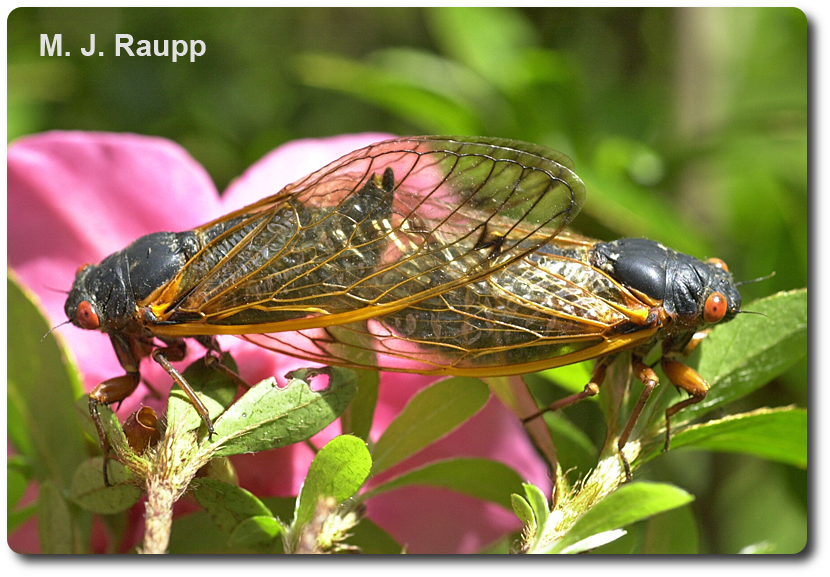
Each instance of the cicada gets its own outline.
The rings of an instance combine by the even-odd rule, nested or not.
[[[556,409],[598,392],[610,359],[621,351],[631,351],[634,371],[646,386],[618,444],[621,449],[658,378],[642,358],[662,341],[662,368],[671,382],[691,395],[666,410],[666,422],[679,409],[703,399],[709,386],[694,370],[676,360],[701,328],[736,317],[742,299],[725,264],[717,259],[704,262],[643,238],[602,242],[577,235],[567,229],[585,202],[585,188],[566,156],[541,146],[497,138],[399,137],[351,153],[265,199],[192,230],[148,234],[96,264],[79,268],[64,309],[75,326],[107,333],[126,375],[103,382],[90,392],[90,411],[107,450],[97,406],[125,400],[140,383],[140,362],[151,355],[184,388],[212,432],[207,410],[169,362],[183,357],[185,339],[195,339],[217,354],[216,335],[232,334],[263,347],[319,363],[438,375],[499,376],[525,373],[598,358],[591,380],[583,392],[554,404]]]

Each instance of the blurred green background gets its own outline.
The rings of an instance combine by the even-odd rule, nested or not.
[[[808,277],[808,31],[805,15],[796,9],[760,8],[714,9],[513,9],[509,8],[259,9],[25,9],[16,9],[8,18],[8,140],[49,129],[125,131],[164,136],[181,144],[206,167],[220,190],[270,149],[292,139],[368,131],[499,136],[544,144],[570,154],[588,190],[588,202],[574,225],[580,232],[607,240],[623,236],[645,236],[699,257],[724,258],[739,281],[776,273],[773,278],[741,287],[745,302],[781,290],[806,286]],[[703,552],[734,552],[765,539],[775,542],[779,553],[800,551],[806,541],[806,472],[753,459],[677,451],[666,456],[652,477],[677,483],[697,496],[694,506]],[[159,57],[114,57],[114,36],[119,33],[147,40],[201,39],[207,52],[195,62]],[[743,402],[739,409],[807,403],[807,362]],[[62,34],[64,49],[88,45],[91,32],[107,57],[39,57],[40,34]]]

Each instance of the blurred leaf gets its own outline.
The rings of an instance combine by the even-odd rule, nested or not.
[[[499,462],[480,458],[458,458],[433,462],[416,469],[411,470],[384,483],[375,487],[361,495],[361,499],[366,500],[382,493],[408,485],[425,485],[445,488],[480,499],[496,503],[508,509],[512,508],[510,494],[522,491],[522,478],[511,468]]]
[[[398,76],[392,72],[334,55],[307,54],[297,57],[295,68],[303,83],[310,86],[340,91],[371,103],[400,116],[423,128],[424,132],[434,134],[466,134],[475,135],[483,132],[473,113],[462,104]]]
[[[576,172],[586,184],[588,195],[583,211],[622,237],[648,238],[662,242],[675,250],[703,258],[711,256],[708,248],[693,231],[692,227],[679,218],[668,201],[653,193],[653,191],[632,182],[628,174],[610,174],[606,171],[585,166],[577,166]],[[580,227],[578,218],[574,226]]]
[[[521,11],[515,8],[502,7],[488,8],[442,7],[428,11],[432,31],[437,40],[448,53],[480,74],[490,82],[507,92],[522,90],[528,81],[519,74],[525,70],[518,64],[525,49],[535,46],[537,42],[537,32]]]
[[[82,433],[73,406],[75,399],[83,394],[76,371],[70,362],[63,362],[70,356],[53,333],[44,338],[50,327],[37,308],[34,294],[26,292],[10,275],[7,281],[7,306],[9,334],[7,351],[8,365],[7,397],[8,401],[8,435],[15,448],[26,456],[39,480],[51,479],[59,490],[68,491],[75,468],[88,457]]]
[[[571,528],[565,536],[550,549],[549,553],[558,553],[567,550],[574,553],[584,550],[573,546],[592,536],[616,530],[651,516],[683,505],[692,501],[693,497],[682,489],[664,484],[637,482],[622,486],[584,514]]]
[[[763,458],[777,461],[803,468],[807,468],[808,448],[808,422],[806,410],[785,407],[773,409],[764,408],[748,413],[734,415],[702,424],[690,426],[672,437],[672,448],[688,447],[705,449],[716,451],[752,454]]]
[[[404,553],[404,548],[396,542],[394,538],[381,528],[368,519],[362,519],[358,525],[351,529],[352,536],[348,538],[347,544],[359,547],[362,553],[367,554],[382,554],[387,555]]]
[[[647,521],[642,553],[647,554],[694,554],[699,553],[699,539],[697,522],[690,507],[683,506],[659,514],[652,517]]]
[[[337,418],[349,404],[356,391],[356,374],[346,369],[334,367],[329,371],[330,381],[328,387],[321,391],[313,391],[305,381],[294,378],[282,389],[278,388],[273,378],[265,380],[253,387],[214,422],[216,434],[212,441],[219,446],[213,456],[227,456],[240,453],[255,452],[288,445],[306,439],[320,431]]]
[[[319,500],[326,497],[334,497],[337,503],[341,503],[355,494],[367,479],[372,466],[372,459],[364,441],[356,437],[348,435],[341,435],[333,439],[319,451],[312,462],[297,501],[297,507],[292,527],[296,535],[312,519]]]
[[[376,443],[372,456],[374,463],[371,474],[376,475],[414,454],[435,441],[445,436],[479,411],[487,402],[489,395],[488,387],[479,379],[460,377],[453,377],[436,383],[415,395],[398,415],[388,426]]]
[[[46,479],[40,486],[37,510],[38,518],[38,534],[42,551],[46,554],[69,554],[76,553],[74,538],[74,528],[69,507],[52,481]]]
[[[595,464],[598,456],[598,452],[592,441],[585,433],[562,414],[547,412],[543,417],[557,450],[557,456],[559,464],[564,472],[567,473],[575,467],[580,477],[587,473]]]

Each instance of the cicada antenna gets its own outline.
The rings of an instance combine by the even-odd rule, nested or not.
[[[769,279],[775,276],[776,272],[774,271],[767,275],[753,279],[741,281],[734,283],[736,287],[751,283],[764,281]]]
[[[72,321],[68,320],[64,321],[64,322],[49,329],[49,331],[44,335],[40,341],[42,343],[53,331],[62,326],[70,323]]]
[[[46,289],[55,292],[68,295],[70,291],[53,287],[46,285],[41,285]]]

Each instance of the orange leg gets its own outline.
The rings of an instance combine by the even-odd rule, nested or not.
[[[654,389],[659,384],[659,380],[656,374],[651,368],[644,364],[641,358],[637,356],[632,356],[632,367],[636,376],[644,385],[644,389],[635,407],[632,412],[618,441],[618,450],[623,463],[627,482],[632,480],[632,476],[630,464],[624,454],[623,449],[628,440],[639,417],[647,401]]]
[[[546,408],[522,419],[522,423],[526,423],[537,418],[549,411],[555,411],[572,405],[584,399],[598,394],[601,385],[604,380],[608,366],[614,357],[605,357],[597,362],[592,372],[591,378],[582,391],[559,400],[553,403]]]
[[[701,402],[705,398],[709,388],[709,384],[693,369],[684,364],[664,357],[661,361],[662,367],[666,375],[674,385],[688,392],[692,396],[675,404],[668,408],[665,413],[666,417],[666,438],[664,447],[664,451],[668,451],[670,444],[670,417],[685,407]]]
[[[98,406],[102,404],[107,405],[116,402],[120,403],[134,391],[140,382],[140,375],[136,373],[130,373],[123,376],[107,380],[95,387],[89,394],[89,410],[97,431],[104,456],[103,467],[104,482],[106,486],[110,486],[107,474],[107,469],[111,448],[98,411]]]

